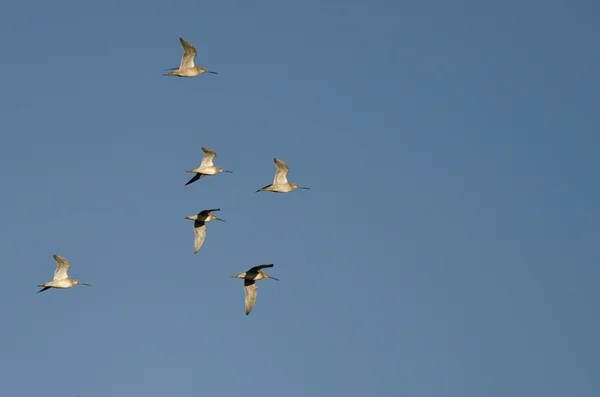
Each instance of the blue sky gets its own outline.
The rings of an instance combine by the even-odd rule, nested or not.
[[[0,339],[0,394],[13,397],[196,396],[458,396],[597,396],[600,391],[598,321],[599,200],[600,56],[597,46],[599,5],[593,1],[324,1],[282,2],[35,1],[7,2],[0,7],[0,168],[1,172],[0,223],[3,263]],[[275,263],[269,273],[282,281],[260,280],[257,302],[250,316],[244,314],[243,282],[229,277],[261,263]],[[188,79],[161,76],[164,69],[178,66],[182,51],[177,37],[183,37],[198,48],[197,63],[220,73]],[[93,285],[36,294],[38,284],[51,280],[56,252],[71,261],[70,275]],[[226,223],[210,223],[205,243],[198,255],[193,255],[193,226],[183,217],[215,206]],[[253,193],[273,179],[275,156],[290,165],[289,180],[312,188],[287,194]],[[201,145],[217,151],[216,164],[233,171],[184,186],[202,157]]]

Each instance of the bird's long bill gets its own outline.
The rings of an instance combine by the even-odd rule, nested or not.
[[[281,281],[279,279],[271,276],[268,276],[268,278],[278,281]]]
[[[87,286],[91,286],[91,284],[86,283],[82,282],[79,282],[78,284]]]
[[[218,73],[214,71],[208,70],[205,69],[205,73],[215,74],[219,74]]]
[[[225,222],[223,219],[216,217],[215,218],[215,219],[220,221]]]
[[[223,170],[223,172],[228,173],[234,173],[231,171],[227,170]]]
[[[311,189],[308,187],[301,186],[297,186],[297,188],[309,190]]]

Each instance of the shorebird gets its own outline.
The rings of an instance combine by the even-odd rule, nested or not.
[[[219,167],[213,165],[213,160],[216,156],[216,152],[206,147],[201,148],[205,154],[199,167],[195,169],[185,171],[191,173],[197,174],[189,180],[185,185],[188,185],[196,181],[205,176],[210,175],[215,175],[219,173],[232,173],[232,171],[225,170]]]
[[[197,54],[197,52],[193,45],[192,45],[182,38],[179,38],[184,51],[181,61],[180,66],[177,68],[168,69],[173,71],[162,75],[164,76],[193,77],[200,75],[198,74],[206,73],[217,74],[217,72],[211,71],[203,68],[194,64],[194,60]]]
[[[222,219],[210,213],[216,211],[220,211],[220,209],[207,209],[209,210],[204,210],[199,213],[195,215],[188,216],[184,219],[194,220],[195,241],[194,250],[195,255],[199,251],[204,241],[206,234],[206,223],[216,219],[220,221],[226,222]]]
[[[64,257],[55,254],[53,257],[57,263],[57,267],[55,271],[53,280],[47,283],[39,285],[39,287],[44,287],[38,293],[46,290],[50,288],[58,288],[62,289],[69,288],[77,284],[83,285],[90,286],[90,284],[84,283],[77,280],[73,278],[69,278],[67,272],[71,265]]]
[[[277,170],[272,184],[264,187],[255,192],[264,191],[269,191],[282,193],[285,192],[289,192],[297,188],[304,189],[310,189],[307,187],[300,186],[294,183],[288,182],[287,175],[290,170],[286,163],[274,157],[274,160]]]
[[[270,276],[266,273],[259,270],[266,268],[270,268],[274,266],[273,264],[265,264],[253,267],[246,272],[233,276],[231,278],[239,278],[244,279],[245,299],[245,304],[246,316],[251,312],[256,299],[257,287],[255,281],[260,279],[267,278],[273,279],[279,281],[279,279]]]

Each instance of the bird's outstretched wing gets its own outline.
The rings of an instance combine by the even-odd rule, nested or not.
[[[195,236],[194,253],[196,254],[202,246],[206,236],[206,231],[207,229],[204,221],[195,221],[194,226]]]
[[[257,286],[254,280],[244,280],[245,298],[245,310],[247,316],[251,312],[255,302],[257,293]]]
[[[63,279],[68,278],[67,272],[71,265],[70,264],[64,257],[55,254],[53,257],[57,263],[57,267],[55,271],[53,281],[59,280]]]
[[[273,184],[277,185],[280,184],[285,184],[288,182],[287,179],[287,175],[290,170],[286,163],[276,158],[274,160],[277,169],[275,175]]]
[[[220,211],[220,209],[209,209],[201,211],[199,215],[201,214],[207,216],[212,212],[216,211]]]
[[[186,186],[192,183],[193,183],[198,180],[205,176],[205,174],[200,174],[196,173],[185,185]]]
[[[201,148],[205,154],[203,158],[201,163],[200,168],[205,167],[210,167],[214,165],[213,162],[214,158],[216,158],[216,152],[208,148],[204,147]]]
[[[258,273],[261,269],[266,268],[270,268],[274,266],[274,264],[263,264],[250,268],[247,273]]]
[[[188,42],[182,38],[179,38],[184,51],[184,53],[181,60],[180,69],[186,68],[190,68],[194,67],[194,60],[197,54],[196,50],[193,45]]]
[[[257,193],[267,188],[272,186],[272,184],[268,184],[270,185],[267,185],[263,187],[262,188],[257,190],[255,193]]]

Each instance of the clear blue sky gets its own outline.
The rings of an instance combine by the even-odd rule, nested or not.
[[[0,7],[0,170],[1,174],[0,215],[2,270],[0,341],[0,395],[13,397],[316,396],[595,397],[600,395],[599,290],[600,61],[597,1],[159,1],[23,1],[4,2]],[[261,263],[275,263],[269,273],[282,281],[262,280],[252,315],[245,316],[243,282],[229,277]],[[197,63],[220,73],[188,79],[161,76],[164,69],[179,66],[181,35],[198,49]],[[36,294],[38,284],[51,280],[57,252],[71,261],[70,275],[93,285]],[[291,166],[290,180],[312,188],[287,194],[253,193],[273,179],[275,156]],[[227,223],[210,223],[202,251],[193,255],[193,226],[183,217],[216,206]],[[218,151],[217,164],[233,171],[184,186],[202,157],[201,145]]]

